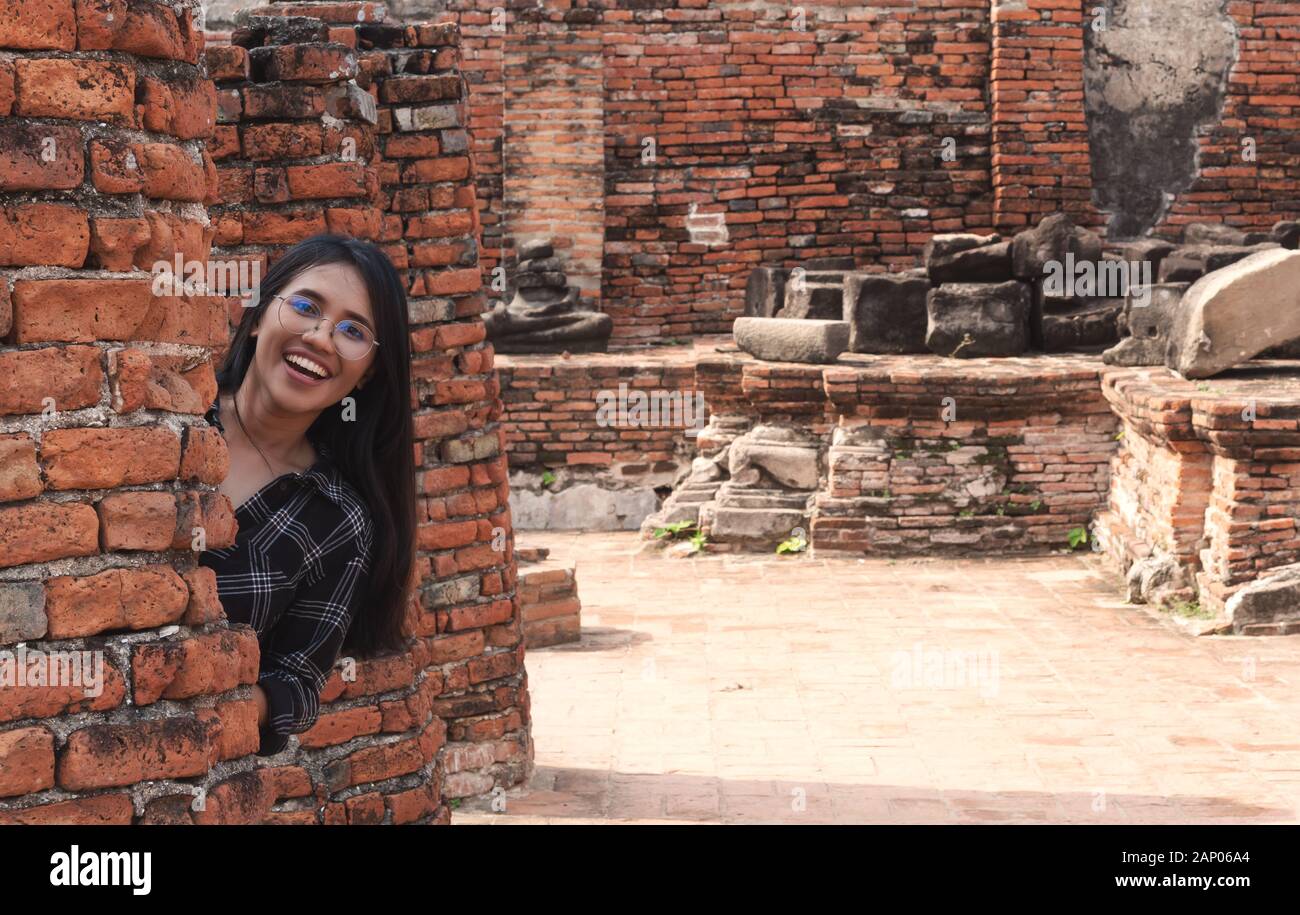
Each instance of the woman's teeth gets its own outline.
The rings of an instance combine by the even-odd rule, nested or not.
[[[295,354],[285,355],[286,361],[310,374],[314,375],[320,378],[326,378],[329,374],[328,370],[320,364]]]

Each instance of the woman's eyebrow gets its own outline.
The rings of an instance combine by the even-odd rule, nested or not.
[[[325,303],[325,297],[321,294],[311,289],[296,289],[291,294],[296,294],[305,296],[314,299],[320,303]],[[345,317],[359,322],[371,328],[373,324],[371,320],[356,312],[345,309],[344,312]]]

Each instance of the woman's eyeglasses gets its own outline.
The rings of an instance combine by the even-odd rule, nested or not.
[[[272,296],[278,301],[277,314],[281,326],[291,334],[302,334],[315,330],[322,321],[332,321],[323,315],[317,303],[305,296],[294,294]],[[350,319],[346,319],[333,323],[332,340],[335,350],[342,359],[355,360],[364,358],[378,343],[372,330],[365,325]]]

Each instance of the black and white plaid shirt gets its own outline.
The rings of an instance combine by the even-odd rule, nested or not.
[[[319,715],[320,692],[337,660],[368,573],[373,530],[369,512],[356,490],[343,479],[326,446],[313,443],[320,459],[306,472],[285,474],[272,481],[237,508],[238,534],[233,547],[203,551],[198,562],[216,572],[219,596],[230,622],[250,624],[257,633],[261,652],[259,683],[267,695],[268,720],[261,730],[260,756],[276,754],[286,747],[289,735],[310,729]],[[219,400],[210,409],[205,418],[222,431]]]

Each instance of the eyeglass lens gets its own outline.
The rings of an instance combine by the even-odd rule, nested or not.
[[[304,296],[291,295],[280,298],[279,315],[282,326],[289,332],[297,334],[309,332],[318,326],[323,316],[317,304]],[[364,357],[374,345],[374,336],[368,327],[347,318],[334,324],[332,330],[332,337],[336,351],[342,358],[355,359]]]

